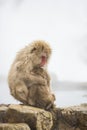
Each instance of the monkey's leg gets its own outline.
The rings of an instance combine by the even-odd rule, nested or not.
[[[27,104],[28,92],[27,85],[26,87],[24,83],[18,83],[15,88],[15,98],[24,103],[25,104]]]
[[[28,100],[28,105],[35,106],[36,106],[35,102],[37,98],[36,94],[37,96],[37,89],[36,85],[34,85],[29,88],[29,92],[28,95],[29,93]]]
[[[38,91],[37,92],[38,98],[37,102],[40,106],[41,107],[47,110],[53,107],[55,98],[56,97],[52,94],[51,93],[48,88],[48,86],[42,86],[38,87],[40,86],[37,87]]]

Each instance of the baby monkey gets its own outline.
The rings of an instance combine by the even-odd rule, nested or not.
[[[51,54],[51,49],[49,45],[44,41],[40,40],[33,42],[21,50],[20,50],[15,59],[11,67],[8,77],[8,82],[11,94],[15,98],[20,101],[24,104],[33,106],[41,108],[48,110],[54,106],[55,97],[54,94],[51,93],[50,84],[50,77],[48,73],[46,68],[45,67],[47,64]]]

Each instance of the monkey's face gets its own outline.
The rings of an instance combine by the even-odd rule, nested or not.
[[[42,67],[47,64],[48,61],[51,53],[51,50],[49,46],[46,42],[42,41],[36,41],[32,44],[31,48],[31,52],[33,65],[38,67]]]
[[[46,54],[42,54],[41,58],[40,67],[42,67],[47,64],[47,59]]]

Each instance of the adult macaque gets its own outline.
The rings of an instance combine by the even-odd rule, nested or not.
[[[49,45],[44,41],[38,40],[33,42],[21,50],[17,55],[11,67],[8,77],[8,81],[11,94],[13,96],[18,100],[25,104],[33,106],[38,107],[45,109],[49,109],[53,107],[54,105],[55,98],[54,94],[51,93],[50,86],[50,78],[45,67],[47,64],[51,53],[51,49]]]

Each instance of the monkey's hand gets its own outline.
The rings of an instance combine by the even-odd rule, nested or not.
[[[52,96],[55,102],[56,98],[54,94],[53,93]]]
[[[54,107],[54,105],[55,107],[54,102],[56,99],[54,94],[51,94],[50,97],[52,99],[51,102],[48,103],[46,107],[46,110],[50,110],[49,109]]]

